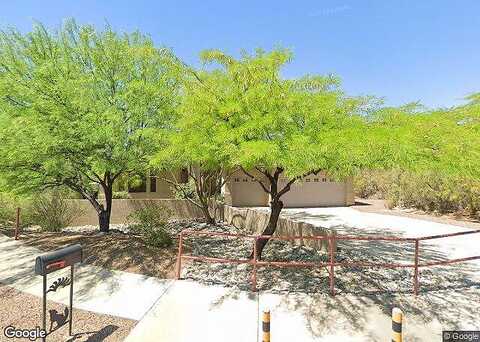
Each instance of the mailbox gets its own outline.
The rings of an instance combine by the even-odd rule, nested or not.
[[[83,251],[81,245],[76,244],[48,253],[38,256],[35,261],[35,274],[43,277],[43,290],[42,313],[42,326],[47,336],[52,330],[52,324],[50,327],[50,332],[47,333],[46,326],[47,292],[56,292],[58,288],[63,287],[70,286],[70,296],[68,316],[69,330],[70,337],[72,334],[73,299],[74,267],[75,264],[83,262]],[[66,276],[58,278],[47,290],[47,275],[51,273],[62,269],[70,266],[70,277]],[[46,337],[42,337],[42,341],[46,341]]]
[[[35,263],[35,274],[40,275],[45,275],[55,271],[75,264],[83,261],[83,253],[81,245],[77,244],[75,245],[69,246],[37,257]]]

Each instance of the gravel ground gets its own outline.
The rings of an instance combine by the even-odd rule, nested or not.
[[[413,269],[398,268],[394,269],[380,268],[335,267],[335,285],[337,293],[347,293],[363,295],[383,293],[411,293],[413,286]],[[329,293],[329,274],[326,268],[294,268],[260,267],[257,274],[257,286],[259,290],[281,293],[288,292],[319,293]],[[414,252],[412,245],[407,245],[399,252],[397,244],[386,241],[363,242],[351,241],[343,241],[338,244],[336,261],[345,262],[364,261],[394,263],[412,263]],[[251,288],[252,266],[244,264],[236,265],[193,261],[182,266],[182,278],[195,280],[207,284],[219,284],[246,290]],[[191,251],[191,255],[240,259],[247,259],[252,251],[253,240],[234,238],[212,237],[191,237],[186,238],[185,243]],[[420,270],[421,289],[425,291],[440,290],[450,288],[463,288],[480,285],[470,279],[469,272],[476,272],[466,263],[455,267],[443,266]],[[267,245],[263,253],[263,261],[303,261],[326,262],[328,258],[327,254],[305,246],[297,246],[287,241],[271,240]],[[234,227],[226,225],[209,226],[205,224],[191,223],[190,229],[199,231],[203,230],[234,233],[245,233]],[[430,260],[440,260],[444,257],[426,246],[423,251],[423,255]]]
[[[68,322],[57,330],[57,322],[53,323],[53,332],[47,337],[47,341],[86,341],[90,342],[103,341],[123,341],[137,322],[136,321],[105,315],[98,314],[78,309],[74,309],[73,318],[73,330],[74,336],[68,336]],[[11,287],[0,284],[0,341],[29,341],[26,339],[10,339],[4,336],[4,329],[8,326],[25,329],[31,329],[41,325],[41,307],[42,299],[38,297],[15,290]],[[49,301],[47,303],[47,331],[49,331],[49,310],[54,310],[61,315],[64,315],[65,306]]]

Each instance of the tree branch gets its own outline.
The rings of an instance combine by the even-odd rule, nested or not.
[[[246,171],[241,165],[240,168],[245,175],[246,175],[255,181],[259,183],[264,191],[269,194],[271,193],[269,189],[264,185],[262,181]]]

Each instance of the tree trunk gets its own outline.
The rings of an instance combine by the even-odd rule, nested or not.
[[[215,224],[215,219],[210,213],[209,209],[208,204],[206,205],[202,205],[202,211],[204,215],[205,220],[207,224]]]
[[[98,213],[100,231],[103,232],[109,232],[109,228],[111,213],[112,202],[113,194],[113,190],[111,185],[107,186],[104,186],[105,202],[105,207],[102,205],[100,205],[100,209]]]
[[[109,215],[107,211],[102,209],[98,214],[100,232],[109,232],[109,223],[110,219]]]
[[[270,206],[271,210],[268,223],[264,230],[263,229],[262,235],[272,236],[276,230],[279,217],[280,213],[283,208],[283,202],[279,199],[275,199],[270,202]],[[264,248],[270,239],[267,238],[265,239],[258,239],[256,244],[256,248],[257,260],[261,260],[262,253]],[[253,250],[252,252],[251,258],[253,255]]]

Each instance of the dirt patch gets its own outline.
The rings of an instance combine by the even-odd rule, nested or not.
[[[53,315],[57,321],[52,324],[52,334],[47,336],[47,341],[76,341],[74,342],[87,341],[91,342],[100,341],[123,341],[137,322],[132,320],[75,309],[73,313],[73,332],[74,336],[68,336],[68,317],[65,324],[65,306],[51,301],[47,301],[47,331],[50,331],[50,317],[49,310],[55,310],[56,314]],[[0,341],[24,341],[27,339],[9,339],[4,336],[3,332],[5,328],[10,325],[20,329],[32,329],[41,325],[41,307],[42,299],[38,297],[15,290],[11,287],[0,284]],[[58,322],[61,324],[57,330]]]
[[[171,247],[165,248],[155,248],[147,246],[140,237],[116,232],[112,232],[107,234],[89,233],[77,233],[61,232],[57,233],[51,232],[23,232],[20,236],[20,240],[27,245],[35,247],[43,251],[49,251],[63,247],[67,245],[78,243],[82,245],[86,261],[85,263],[110,269],[151,276],[159,278],[173,278],[176,260],[177,248],[175,243]],[[12,230],[0,229],[0,232],[10,237],[14,236]]]

